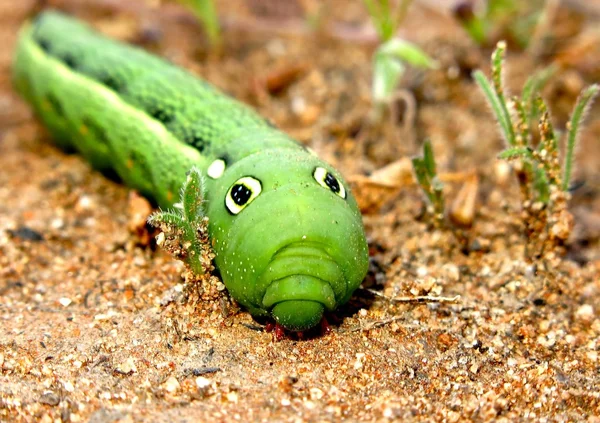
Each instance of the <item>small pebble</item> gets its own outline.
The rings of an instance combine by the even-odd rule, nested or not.
[[[116,367],[116,371],[122,374],[128,375],[129,374],[135,373],[137,372],[137,368],[134,361],[132,357],[127,358],[123,363]]]
[[[54,392],[52,391],[45,391],[40,397],[38,400],[40,403],[52,406],[55,406],[59,404],[60,400],[59,396]]]
[[[39,242],[44,239],[42,234],[28,227],[24,226],[21,226],[15,230],[9,230],[8,233],[12,236],[20,239],[26,241]]]
[[[162,385],[163,389],[169,393],[173,393],[180,389],[180,385],[177,379],[173,376],[170,376]]]
[[[363,367],[363,363],[362,362],[365,356],[365,353],[358,353],[354,356],[356,356],[356,360],[353,367],[354,367],[355,370],[358,370],[362,368]]]
[[[199,390],[204,390],[209,387],[211,386],[211,380],[205,377],[204,377],[201,376],[196,378],[195,383]]]
[[[71,393],[72,391],[73,393],[75,389],[73,384],[69,381],[67,381],[63,383],[63,386],[64,390]]]
[[[584,304],[577,309],[575,313],[575,318],[580,322],[584,323],[588,323],[592,322],[595,316],[594,315],[594,310],[592,306],[588,304]]]
[[[59,299],[59,303],[64,307],[68,307],[72,302],[72,300],[68,298],[64,297],[63,297]]]
[[[65,223],[63,219],[61,218],[54,218],[50,223],[50,227],[54,229],[62,229],[65,227]]]
[[[238,396],[237,392],[233,391],[232,391],[228,393],[227,393],[226,397],[229,402],[236,403],[238,402]]]
[[[310,388],[309,393],[310,391],[310,398],[313,400],[319,400],[323,398],[324,394],[324,393],[321,389],[317,388]]]
[[[80,211],[89,210],[94,207],[93,206],[93,202],[92,200],[89,196],[85,195],[84,195],[79,198],[79,199],[75,207],[76,211]]]

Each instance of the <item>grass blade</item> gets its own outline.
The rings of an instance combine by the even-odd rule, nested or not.
[[[500,99],[491,84],[482,71],[478,70],[473,73],[473,78],[480,88],[488,101],[497,120],[500,126],[504,138],[508,145],[513,146],[510,144],[512,129],[511,122],[506,120],[501,103]]]
[[[599,84],[593,84],[581,93],[578,99],[569,123],[566,153],[564,165],[563,184],[562,188],[565,192],[568,190],[572,173],[572,166],[574,159],[574,154],[579,128],[594,98],[600,89]]]

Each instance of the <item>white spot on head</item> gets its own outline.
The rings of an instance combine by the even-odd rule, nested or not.
[[[215,179],[219,179],[223,174],[226,168],[226,164],[224,160],[222,159],[217,159],[211,163],[208,167],[207,170],[207,174],[210,178]]]

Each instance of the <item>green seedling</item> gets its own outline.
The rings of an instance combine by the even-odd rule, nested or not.
[[[563,182],[562,190],[566,191],[569,189],[572,172],[572,165],[574,161],[574,154],[577,142],[577,136],[579,132],[581,124],[587,112],[591,106],[593,100],[600,90],[600,86],[598,84],[594,84],[583,90],[578,99],[568,125],[567,147],[564,165]]]
[[[544,13],[544,2],[540,0],[526,2],[515,0],[489,0],[483,3],[483,8],[475,9],[473,2],[463,1],[454,8],[454,14],[471,38],[479,45],[486,45],[495,34],[500,33],[505,34],[521,48],[526,48],[533,37],[534,32]]]
[[[181,191],[180,203],[175,204],[175,210],[159,211],[149,217],[148,223],[162,230],[162,232],[157,239],[159,245],[169,252],[176,259],[182,261],[191,272],[197,276],[203,275],[211,266],[211,262],[214,255],[210,247],[207,228],[208,218],[204,215],[202,207],[203,201],[203,181],[200,171],[194,167],[189,172]]]
[[[547,106],[539,94],[539,90],[552,73],[554,69],[547,69],[529,78],[524,87],[521,97],[513,96],[510,105],[506,99],[505,90],[502,82],[506,44],[500,41],[492,56],[492,81],[488,80],[480,70],[474,72],[473,77],[485,95],[500,126],[503,137],[507,144],[507,149],[500,154],[500,158],[510,159],[521,158],[529,165],[527,172],[531,172],[529,180],[534,182],[534,188],[537,192],[537,200],[547,204],[552,185],[563,191],[568,191],[572,172],[577,137],[585,112],[589,107],[593,98],[599,90],[599,86],[595,84],[585,89],[579,97],[571,117],[568,127],[566,151],[562,172],[560,168],[558,136],[552,126]],[[533,135],[530,122],[539,118],[538,127],[541,139],[536,148],[533,144]],[[541,175],[537,169],[544,170]]]
[[[202,24],[211,45],[215,48],[221,47],[221,30],[215,5],[213,0],[178,0],[183,4],[190,8],[196,17]]]
[[[435,223],[440,225],[444,218],[444,207],[443,184],[438,177],[435,160],[431,143],[428,139],[423,143],[423,156],[412,158],[413,169],[417,180],[428,202],[428,211],[433,215]]]
[[[568,219],[566,209],[577,141],[577,136],[586,112],[600,88],[596,83],[583,90],[577,101],[569,123],[567,127],[566,152],[561,164],[559,149],[559,136],[553,127],[547,105],[538,92],[554,70],[546,70],[532,76],[526,83],[521,96],[513,96],[510,103],[506,101],[507,95],[503,85],[504,59],[507,45],[503,42],[499,42],[492,56],[492,77],[490,82],[480,70],[474,72],[473,77],[483,92],[491,107],[507,146],[505,150],[499,154],[499,158],[518,161],[515,167],[520,185],[525,209],[536,212],[530,213],[532,220],[542,217],[550,224],[560,223],[561,218]],[[563,230],[553,229],[551,237],[564,240],[568,237],[570,224],[562,224]],[[532,122],[538,120],[539,142],[535,146]],[[547,217],[541,216],[541,211],[549,213]],[[533,207],[537,203],[541,203],[543,207]]]
[[[437,67],[437,63],[418,47],[411,43],[400,39],[394,38],[380,45],[374,54],[373,61],[373,78],[372,91],[373,99],[376,104],[383,104],[390,101],[408,64],[409,65],[420,68],[432,69]]]
[[[399,26],[412,0],[402,0],[395,6],[388,0],[363,0],[376,30],[381,41],[373,56],[373,70],[372,93],[374,103],[378,108],[390,102],[406,69],[407,65],[423,68],[435,68],[438,64],[417,46],[409,42],[394,37]]]
[[[526,80],[521,97],[512,96],[512,103],[517,122],[513,122],[506,99],[505,90],[503,84],[503,68],[507,45],[501,41],[492,55],[492,82],[488,81],[482,71],[476,71],[473,76],[475,80],[485,95],[500,126],[507,147],[521,149],[531,145],[533,141],[532,127],[540,115],[540,102],[534,100],[536,96],[556,70],[553,65],[535,73]],[[537,196],[536,200],[546,203],[549,201],[550,193],[545,174],[541,168],[534,166],[528,160],[516,167],[524,198],[530,198],[534,195],[528,191],[533,188]],[[530,181],[533,187],[528,186]]]
[[[388,0],[363,0],[366,7],[381,41],[385,42],[393,38],[400,24],[404,18],[412,0],[400,0],[396,7]]]

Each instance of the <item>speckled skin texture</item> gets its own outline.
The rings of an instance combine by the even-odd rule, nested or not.
[[[115,170],[125,183],[153,199],[162,207],[172,207],[188,169],[196,165],[205,175],[206,214],[209,218],[209,229],[221,275],[232,296],[255,315],[268,315],[275,305],[289,301],[285,316],[305,301],[316,301],[331,310],[347,301],[364,277],[368,263],[368,252],[360,214],[347,185],[338,172],[248,108],[183,70],[138,49],[104,38],[81,23],[55,12],[45,12],[23,28],[13,67],[15,84],[63,148],[77,150],[101,171]],[[251,176],[261,182],[262,192],[238,214],[229,212],[224,202],[230,188],[244,176]],[[323,167],[346,191],[345,198],[314,179],[314,169]],[[305,329],[317,323],[320,316],[301,317],[299,322],[274,314],[275,319],[290,329]],[[206,169],[217,159],[223,159],[227,166],[221,177],[206,177]]]

